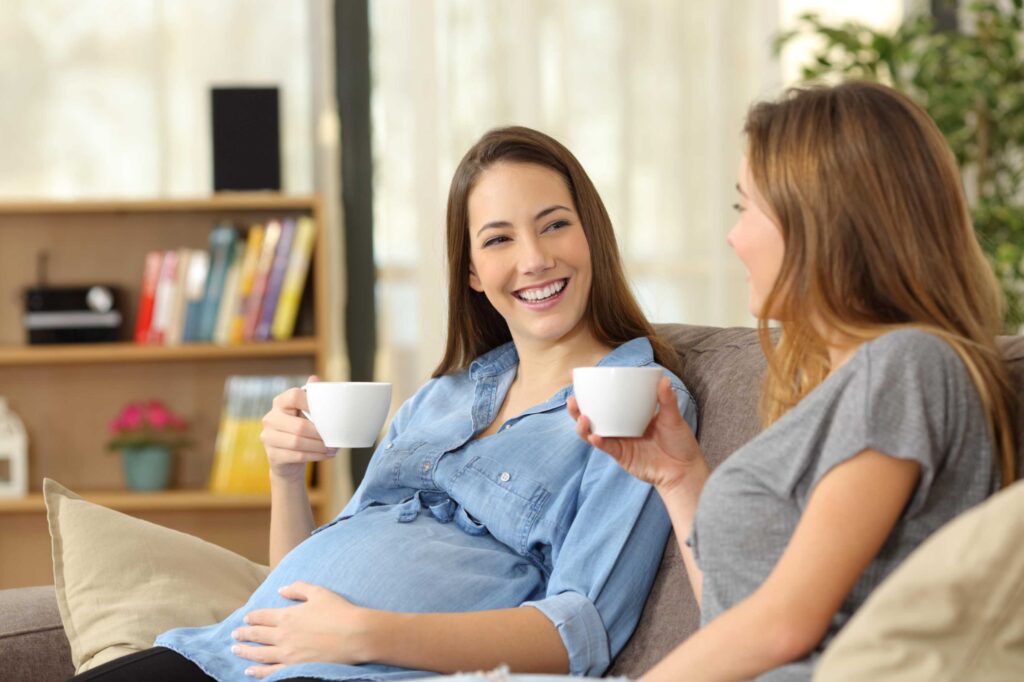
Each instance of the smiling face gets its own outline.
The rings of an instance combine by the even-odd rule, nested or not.
[[[785,251],[785,243],[780,229],[766,211],[764,202],[757,190],[750,175],[746,157],[740,163],[738,188],[740,201],[735,205],[740,216],[726,239],[746,268],[749,289],[748,300],[749,311],[756,317],[771,317],[771,311],[763,311],[764,302],[774,286],[780,272]]]
[[[556,172],[544,166],[526,163],[500,162],[483,171],[468,196],[468,220],[471,264],[469,284],[475,291],[482,292],[507,323],[513,339],[518,345],[556,342],[585,328],[584,316],[591,287],[592,273],[590,250],[570,192],[563,178]]]

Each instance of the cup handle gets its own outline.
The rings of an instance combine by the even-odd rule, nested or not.
[[[312,418],[308,411],[304,410],[299,410],[302,414],[307,420],[312,421]],[[300,387],[300,390],[306,392],[308,384],[304,384],[304,385]]]

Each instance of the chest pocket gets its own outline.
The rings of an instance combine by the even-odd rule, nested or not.
[[[403,471],[406,467],[407,463],[426,443],[422,441],[414,441],[400,438],[393,441],[386,441],[381,443],[374,454],[363,478],[374,491],[381,491],[409,486],[409,482],[404,480]]]
[[[524,475],[522,466],[517,468],[485,457],[475,456],[453,474],[448,484],[452,496],[471,517],[471,521],[480,532],[488,531],[499,540],[525,557],[528,553],[530,533],[550,499],[550,492],[540,483]]]

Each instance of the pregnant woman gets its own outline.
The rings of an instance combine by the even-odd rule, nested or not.
[[[663,366],[677,412],[695,427],[695,405],[672,369],[679,360],[653,332],[626,285],[610,220],[592,183],[571,153],[551,138],[523,127],[488,132],[464,157],[452,181],[448,204],[449,320],[446,352],[432,379],[398,410],[355,496],[335,520],[315,532],[304,482],[305,463],[333,456],[300,411],[307,408],[305,394],[296,388],[279,395],[264,421],[263,441],[270,459],[272,484],[271,573],[243,607],[219,624],[164,632],[152,648],[82,674],[78,680],[245,680],[249,676],[268,679],[380,680],[508,665],[515,671],[600,675],[625,644],[638,620],[671,527],[664,506],[651,486],[630,476],[611,458],[578,438],[566,409],[573,366]]]

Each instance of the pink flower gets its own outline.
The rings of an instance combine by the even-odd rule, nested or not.
[[[163,404],[157,401],[151,401],[148,405],[146,411],[146,416],[149,423],[154,427],[158,429],[164,428],[170,425],[172,421],[172,417]]]
[[[120,416],[123,429],[132,429],[137,428],[143,424],[143,413],[140,405],[132,403],[126,406]]]

